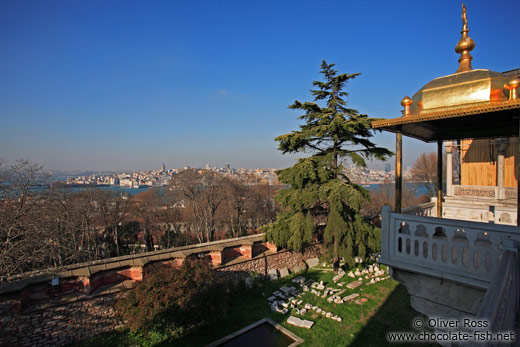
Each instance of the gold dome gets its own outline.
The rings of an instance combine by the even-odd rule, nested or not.
[[[435,112],[455,109],[482,104],[486,104],[503,101],[507,101],[509,93],[505,87],[509,81],[508,77],[500,73],[483,69],[472,70],[471,62],[472,58],[469,52],[475,47],[475,43],[468,35],[468,28],[466,8],[462,3],[462,20],[463,26],[461,32],[462,36],[454,50],[461,55],[459,59],[459,67],[455,74],[450,75],[437,78],[433,80],[420,89],[413,97],[413,102],[409,113],[413,116]]]
[[[519,93],[520,81],[516,73],[511,75],[512,71],[501,73],[483,69],[472,70],[472,58],[469,52],[475,47],[475,43],[468,35],[467,11],[463,3],[462,8],[462,35],[454,51],[460,54],[459,67],[454,74],[437,78],[429,82],[413,95],[412,100],[408,97],[403,98],[401,104],[404,108],[402,117],[390,119],[383,119],[372,122],[373,129],[385,130],[405,135],[429,142],[434,141],[470,138],[489,138],[518,136],[518,120],[517,113],[520,108],[520,102]]]
[[[467,71],[437,78],[433,80],[420,89],[413,97],[413,103],[411,109],[411,114],[415,115],[446,110],[461,107],[474,106],[480,103],[500,102],[508,99],[504,91],[504,85],[510,80],[501,73],[482,69]]]

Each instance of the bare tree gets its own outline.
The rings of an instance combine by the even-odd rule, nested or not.
[[[433,152],[431,153],[424,153],[419,156],[413,165],[411,172],[411,180],[423,185],[427,188],[428,194],[430,197],[435,195],[437,190],[437,154]]]
[[[243,222],[243,217],[246,212],[246,204],[250,197],[250,187],[243,184],[235,180],[226,180],[226,192],[228,197],[226,202],[226,211],[229,216],[229,224],[232,237],[237,237],[243,235],[245,232],[245,226]]]
[[[246,217],[250,222],[250,227],[257,229],[266,224],[273,222],[276,218],[277,213],[281,211],[280,205],[275,201],[274,197],[281,188],[281,186],[258,184],[251,187],[251,190],[246,205]]]
[[[170,184],[170,188],[174,191],[182,205],[190,209],[192,230],[199,242],[205,242],[214,240],[215,236],[217,221],[217,211],[226,198],[224,191],[224,186],[225,178],[217,173],[207,170],[186,170],[173,178]]]
[[[60,265],[77,262],[95,260],[100,259],[100,239],[99,226],[96,222],[99,213],[95,199],[95,191],[91,190],[87,190],[76,193],[72,193],[66,189],[60,188],[52,188],[45,193],[44,198],[46,202],[42,208],[46,217],[46,228],[50,239],[54,240],[56,247],[49,256],[56,253],[56,258],[52,262]]]
[[[36,192],[46,183],[46,178],[42,173],[42,167],[27,160],[19,160],[13,165],[7,167],[5,161],[0,161],[0,281],[5,280],[15,274],[33,269],[44,264],[46,252],[51,246],[46,239],[43,231],[40,227],[41,223],[41,215],[33,211],[42,203],[41,196]]]
[[[129,204],[129,200],[127,196],[119,194],[115,192],[107,191],[98,189],[95,193],[95,201],[98,208],[105,227],[105,231],[111,240],[115,249],[115,256],[121,255],[120,234],[120,227],[128,212]]]
[[[174,205],[167,194],[161,189],[153,188],[137,195],[131,199],[131,208],[130,212],[131,216],[139,222],[145,244],[146,251],[150,251],[154,249],[154,244],[163,243],[166,249],[174,245],[174,238],[171,232],[178,220],[177,208]]]
[[[395,193],[395,187],[393,183],[386,180],[378,188],[370,192],[370,200],[365,202],[362,208],[362,212],[365,217],[370,219],[380,215],[383,206],[387,205],[394,209],[395,201],[394,195]],[[417,196],[417,192],[406,183],[403,186],[402,196],[403,200],[403,207],[409,207],[430,201],[429,198],[425,196]]]

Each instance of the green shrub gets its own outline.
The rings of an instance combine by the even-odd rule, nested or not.
[[[209,266],[199,261],[186,261],[180,268],[168,268],[164,267],[156,268],[140,283],[116,304],[116,309],[130,331],[142,333],[146,335],[180,336],[222,317],[227,313],[228,306],[228,295],[224,285],[218,282],[214,272]]]

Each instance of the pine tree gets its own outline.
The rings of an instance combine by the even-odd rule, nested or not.
[[[284,212],[278,214],[276,221],[266,227],[266,238],[280,247],[285,247],[291,250],[300,251],[307,245],[311,243],[315,234],[323,234],[324,246],[324,256],[333,262],[335,270],[339,269],[339,258],[344,256],[349,266],[354,266],[354,256],[365,257],[366,253],[378,247],[377,237],[373,228],[364,222],[360,212],[361,204],[369,198],[368,191],[351,181],[346,175],[342,164],[346,159],[359,166],[366,166],[366,159],[385,159],[393,154],[388,149],[378,147],[369,140],[372,135],[371,125],[372,119],[348,107],[344,99],[348,94],[344,89],[349,80],[356,77],[360,74],[338,74],[333,65],[322,61],[321,72],[324,76],[324,81],[314,81],[312,85],[318,89],[310,90],[314,97],[314,102],[304,102],[296,101],[288,108],[305,112],[299,118],[304,122],[299,130],[280,136],[275,139],[279,144],[279,150],[285,153],[313,153],[310,157],[301,159],[292,167],[278,171],[279,180],[290,187],[279,192],[276,198],[284,208]]]

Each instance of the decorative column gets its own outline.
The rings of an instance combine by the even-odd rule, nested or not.
[[[505,172],[505,168],[504,159],[506,144],[503,138],[498,138],[496,141],[498,154],[497,159],[497,179],[498,195],[498,199],[505,199],[504,184],[505,180],[504,178]]]
[[[402,129],[400,125],[396,134],[396,152],[395,175],[395,213],[402,213]],[[401,104],[404,108],[402,112],[404,117],[411,117],[411,105],[413,104],[413,100],[410,97],[406,96],[402,99]]]
[[[442,219],[442,163],[443,153],[442,149],[443,141],[438,139],[437,144],[438,153],[437,158],[437,217]]]
[[[445,142],[446,154],[447,154],[446,159],[446,196],[453,196],[453,161],[452,156],[453,146],[453,142],[451,141],[447,141]]]
[[[402,213],[402,132],[398,131],[396,134],[396,152],[395,175],[395,213]]]

